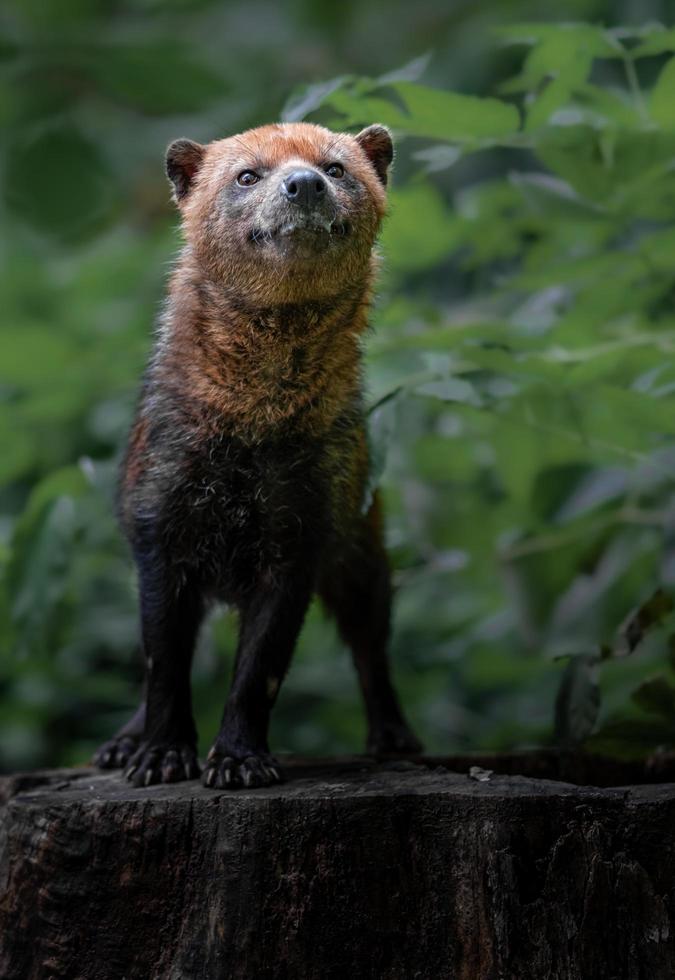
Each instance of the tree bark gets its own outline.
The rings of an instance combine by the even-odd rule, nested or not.
[[[675,905],[675,784],[583,786],[529,776],[581,772],[581,782],[644,777],[644,772],[552,753],[381,763],[368,759],[285,761],[289,781],[281,787],[231,792],[208,790],[193,782],[134,790],[119,777],[82,769],[6,777],[0,788],[5,801],[0,807],[0,977],[10,980],[219,980],[223,978],[298,980],[341,978],[387,980],[672,980],[675,975],[674,915]],[[465,774],[471,764],[527,775],[494,775],[482,782]]]

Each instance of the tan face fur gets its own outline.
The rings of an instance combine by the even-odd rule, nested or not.
[[[386,205],[385,186],[392,155],[391,136],[383,126],[371,126],[355,136],[304,123],[290,123],[265,126],[203,146],[188,140],[177,140],[167,150],[167,172],[174,186],[174,196],[181,212],[184,236],[197,262],[211,280],[251,303],[263,306],[329,297],[366,283],[372,271],[372,251]]]

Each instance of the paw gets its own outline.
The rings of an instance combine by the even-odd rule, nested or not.
[[[143,742],[129,760],[123,776],[136,787],[140,787],[160,783],[170,783],[199,778],[200,770],[194,746],[179,742]]]
[[[208,755],[206,766],[202,774],[202,782],[204,786],[216,789],[228,789],[261,787],[283,782],[283,774],[276,760],[268,753],[259,753],[241,756],[230,755],[214,747]]]
[[[115,736],[103,744],[95,753],[92,760],[95,766],[102,769],[124,768],[131,756],[138,750],[140,739],[136,736],[124,735],[122,736]]]
[[[422,744],[404,722],[394,722],[385,724],[370,731],[367,743],[367,752],[374,755],[391,755],[418,754],[422,752],[423,748]]]

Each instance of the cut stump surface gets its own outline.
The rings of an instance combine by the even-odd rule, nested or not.
[[[6,980],[221,980],[315,980],[334,978],[390,980],[672,980],[675,976],[675,784],[586,786],[528,775],[571,775],[576,766],[582,782],[641,777],[635,767],[622,772],[607,762],[539,754],[379,763],[371,759],[284,760],[289,782],[279,787],[231,792],[207,790],[196,782],[134,789],[119,776],[78,769],[16,775],[0,780],[0,976]],[[497,771],[486,780],[466,775],[470,764]]]

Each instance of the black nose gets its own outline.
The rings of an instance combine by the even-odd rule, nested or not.
[[[282,183],[282,192],[290,202],[303,206],[312,206],[318,203],[326,196],[326,183],[322,176],[315,171],[307,170],[297,170],[290,174]]]

